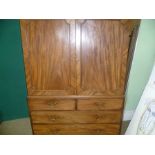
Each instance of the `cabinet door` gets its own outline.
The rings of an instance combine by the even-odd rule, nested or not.
[[[86,95],[93,96],[91,95],[102,96],[122,96],[124,93],[125,82],[127,63],[128,54],[128,50],[130,39],[130,35],[134,25],[138,22],[135,20],[76,20],[76,42],[77,64],[77,90],[78,95]]]
[[[26,75],[27,85],[28,91],[28,95],[71,95],[75,94],[76,90],[76,85],[75,59],[74,61],[75,55],[75,20],[21,20],[21,29],[23,46]]]

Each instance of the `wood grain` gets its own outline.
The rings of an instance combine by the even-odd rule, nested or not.
[[[27,88],[28,94],[31,94],[31,90],[32,92],[31,87],[32,83],[31,78],[31,69],[29,57],[29,48],[30,44],[29,39],[30,38],[29,35],[29,24],[28,20],[20,20],[21,35],[22,41],[23,54],[24,58],[25,69],[26,79]]]
[[[123,106],[123,100],[117,99],[84,99],[82,100],[78,100],[77,105],[77,109],[80,110],[120,110]]]
[[[120,95],[124,94],[124,91],[126,70],[128,51],[131,31],[126,31],[126,22],[122,24],[123,20],[86,20],[85,22],[76,24],[76,41],[77,63],[77,85],[78,95],[100,96],[105,95],[109,95],[111,96],[116,95]],[[134,24],[131,22],[127,22],[128,28],[130,24]]]
[[[122,19],[120,20],[119,20],[122,25],[123,25],[126,30],[126,31],[131,32],[132,32],[135,27],[136,27],[140,24],[140,20],[138,19]]]
[[[31,98],[27,101],[29,102],[29,106],[30,110],[33,110],[31,111],[36,110],[75,110],[75,100],[63,99],[64,100],[60,99],[35,99]]]
[[[71,95],[75,94],[76,90],[76,82],[75,78],[76,74],[74,64],[75,66],[74,56],[74,52],[75,45],[74,37],[75,25],[72,21],[71,25],[65,22],[65,20],[29,20],[25,20],[21,22],[22,38],[23,42],[24,52],[26,56],[25,59],[26,59],[25,63],[29,65],[25,66],[27,71],[31,71],[26,74],[28,79],[27,81],[28,89],[28,95],[67,95]]]
[[[59,124],[72,123],[70,124],[77,123],[120,123],[120,115],[121,115],[120,111],[33,111],[31,112],[32,122],[35,123],[44,123]]]
[[[69,95],[67,96],[27,96],[28,100],[29,98],[33,98],[36,99],[34,98],[45,99],[122,99],[125,97],[123,96],[85,96],[73,95]]]
[[[92,135],[114,135],[119,134],[119,124],[81,124],[68,124],[64,125],[56,124],[38,124],[33,124],[34,134],[39,135],[46,135],[50,134],[59,135]]]

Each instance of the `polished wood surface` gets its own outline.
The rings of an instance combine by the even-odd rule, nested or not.
[[[82,23],[78,23],[76,29],[76,34],[77,68],[78,94],[81,95],[91,95],[89,96],[108,95],[112,96],[115,95],[120,95],[124,94],[125,78],[128,53],[128,49],[129,45],[131,31],[127,29],[132,22],[126,23],[127,21],[122,24],[122,21],[118,20],[86,20]]]
[[[32,122],[35,123],[49,123],[56,124],[61,123],[59,124],[72,123],[120,123],[120,115],[121,115],[120,111],[33,111],[31,112]]]
[[[131,20],[125,19],[108,20],[98,19],[94,20],[90,19],[64,19],[58,20],[54,20],[21,20],[21,29],[24,58],[28,96],[29,111],[30,111],[32,125],[34,134],[119,134],[122,119],[123,109],[123,103],[124,99],[127,73],[129,68],[129,60],[131,64],[131,56],[133,51],[129,49],[129,43],[134,42],[132,38],[133,31],[140,20]]]
[[[39,124],[33,124],[34,134],[39,135],[46,135],[50,134],[61,135],[94,135],[114,135],[119,134],[119,129],[120,125],[118,124],[81,124],[67,124],[63,125],[59,124],[45,124],[47,125]]]
[[[77,101],[73,100],[63,99],[64,100],[60,99],[35,99],[31,98],[28,100],[29,104],[30,110],[75,110],[75,102]]]
[[[117,110],[122,108],[123,106],[123,100],[121,99],[85,99],[81,100],[78,100],[77,105],[77,109],[80,110]]]
[[[107,96],[120,95],[124,94],[125,79],[127,62],[128,52],[131,30],[135,22],[126,20],[125,21],[121,20],[21,20],[21,28],[23,45],[26,71],[27,81],[28,95],[51,95],[55,96],[72,95]]]
[[[75,55],[74,49],[75,35],[74,37],[75,25],[72,21],[71,25],[64,20],[21,20],[21,29],[22,35],[23,45],[25,56],[25,60],[26,66],[26,70],[30,71],[26,74],[27,78],[28,91],[28,95],[72,95],[76,93],[75,72],[75,66],[74,68],[75,63],[74,59]]]
[[[124,95],[120,96],[85,96],[79,95],[81,96],[77,95],[70,95],[66,96],[27,96],[28,99],[32,98],[35,99],[104,99],[102,98],[107,99],[123,99],[124,97]]]

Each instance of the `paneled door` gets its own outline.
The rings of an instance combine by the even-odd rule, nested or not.
[[[130,39],[130,37],[133,27],[137,20],[76,20],[76,43],[77,65],[77,95],[98,96],[124,96],[124,91],[127,66],[128,51]]]
[[[74,95],[76,92],[76,76],[75,53],[75,20],[21,20],[21,26],[22,38],[24,54],[24,58],[26,70],[26,74],[28,93],[29,96],[34,95],[50,95],[54,96],[67,95]]]

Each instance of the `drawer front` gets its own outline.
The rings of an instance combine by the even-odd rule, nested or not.
[[[82,100],[78,100],[77,107],[78,110],[112,110],[121,109],[123,106],[123,99],[80,99]]]
[[[76,134],[81,135],[105,135],[109,134],[112,135],[119,134],[120,125],[118,124],[69,124],[63,125],[57,124],[51,125],[44,124],[46,125],[38,124],[33,124],[33,128],[34,134],[39,135],[46,135],[50,134],[59,135],[78,135]]]
[[[29,101],[29,106],[31,110],[75,110],[75,100],[63,99],[36,99],[30,98]]]
[[[120,123],[121,117],[121,111],[33,111],[31,112],[32,122],[35,123],[48,123],[57,124],[74,123]]]

